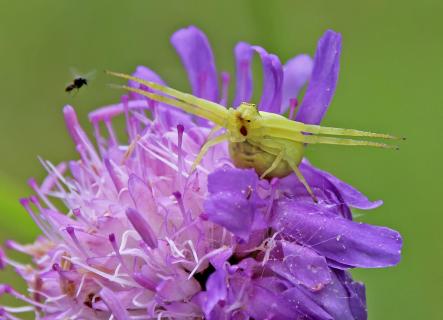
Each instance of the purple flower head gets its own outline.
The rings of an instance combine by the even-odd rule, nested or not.
[[[132,92],[118,103],[100,108],[90,113],[95,141],[91,140],[78,121],[74,108],[67,105],[63,110],[66,125],[79,158],[56,165],[41,160],[49,175],[40,183],[31,178],[29,184],[36,195],[22,199],[20,203],[43,232],[33,244],[23,245],[9,239],[5,247],[32,257],[32,265],[14,260],[0,247],[0,268],[11,265],[29,286],[29,295],[24,295],[5,284],[0,284],[0,295],[11,295],[24,303],[23,307],[0,306],[0,318],[16,319],[19,312],[33,312],[38,319],[143,319],[162,318],[185,319],[367,319],[365,287],[351,278],[348,269],[356,267],[374,268],[396,265],[400,260],[401,238],[396,231],[353,221],[351,209],[369,210],[382,205],[381,201],[372,202],[354,188],[328,173],[315,168],[305,159],[299,167],[320,201],[314,203],[294,174],[282,179],[260,180],[255,170],[234,168],[225,145],[221,143],[210,149],[195,171],[191,172],[192,163],[211,132],[210,123]],[[313,60],[303,53],[282,64],[277,56],[260,47],[241,42],[235,48],[236,68],[236,90],[233,106],[250,101],[253,89],[251,63],[254,54],[258,54],[263,66],[264,77],[259,109],[281,114],[297,105],[299,91],[309,83],[297,114],[297,120],[319,125],[332,99],[338,76],[341,36],[329,30],[320,40]],[[221,104],[227,104],[229,74],[217,72],[213,53],[205,34],[194,26],[175,32],[171,41],[187,71],[194,95]],[[133,74],[140,78],[166,84],[155,72],[140,65]],[[127,141],[121,141],[114,130],[112,121],[119,116],[125,117]],[[131,80],[128,86],[150,90]]]

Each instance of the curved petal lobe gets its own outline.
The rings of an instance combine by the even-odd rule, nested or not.
[[[199,29],[191,25],[190,27],[181,29],[174,33],[171,39],[172,44],[179,55],[187,71],[194,95],[211,101],[218,102],[219,97],[218,80],[214,57],[208,40],[205,34]]]
[[[253,53],[249,44],[241,42],[236,45],[235,49],[236,65],[236,89],[234,102],[234,106],[238,106],[243,102],[249,102],[252,97],[252,81],[251,62]]]
[[[146,100],[150,101],[149,105],[155,114],[156,120],[160,123],[166,128],[174,127],[178,124],[182,124],[189,128],[192,124],[191,117],[187,114],[180,110],[169,106],[164,104],[158,103],[151,100],[144,96],[137,93],[130,92],[131,99],[137,99]],[[132,75],[136,77],[147,81],[151,81],[162,85],[166,85],[162,78],[156,73],[150,69],[144,66],[138,66],[135,71]],[[149,90],[149,89],[138,83],[129,79],[128,86],[139,89],[145,90]]]
[[[236,97],[234,101],[234,106],[238,106],[243,102],[249,102],[252,95],[252,75],[251,66],[253,54],[254,52],[258,54],[262,62],[263,68],[263,91],[259,105],[259,110],[270,112],[279,113],[282,100],[283,72],[282,66],[278,57],[272,54],[267,53],[264,49],[258,46],[252,46],[246,43],[239,43],[236,47],[235,51],[237,63],[237,72]]]
[[[224,167],[216,171],[208,176],[208,190],[210,195],[204,203],[204,208],[209,220],[222,226],[237,236],[247,241],[251,232],[257,207],[261,206],[262,202],[256,191],[257,187],[258,179],[257,175],[253,169],[247,170],[237,169]]]
[[[313,61],[310,56],[305,54],[301,54],[287,61],[283,68],[283,97],[282,102],[281,109],[280,113],[285,113],[288,108],[290,103],[290,99],[297,98],[300,92],[300,91],[310,78],[312,72],[313,66]]]
[[[297,242],[314,250],[321,255],[345,265],[357,267],[372,268],[384,267],[396,265],[400,260],[402,241],[400,234],[392,229],[354,222],[339,216],[329,214],[322,212],[321,204],[315,204],[306,202],[302,203],[293,199],[279,200],[275,210],[275,215],[273,223],[274,228]]]
[[[301,284],[313,291],[317,291],[322,289],[327,284],[331,281],[330,271],[325,258],[319,255],[314,251],[306,247],[300,246],[296,244],[284,241],[282,241],[282,248],[284,256],[282,265],[280,267],[277,263],[277,268],[272,268],[278,273],[295,284]]]
[[[339,68],[339,62],[341,51],[341,34],[328,30],[319,41],[315,55],[312,76],[305,95],[297,115],[296,120],[302,122],[310,124],[319,124],[326,112],[334,94],[338,78]]]
[[[346,320],[366,320],[367,316],[365,294],[365,289],[363,285],[354,281],[346,271],[338,270],[331,271],[332,281],[322,290],[314,293],[308,292],[308,295],[327,312],[335,319]]]
[[[308,171],[312,172],[314,179],[317,183],[324,179],[331,183],[338,192],[345,203],[347,205],[351,207],[363,210],[368,210],[377,208],[383,204],[383,200],[370,201],[366,196],[356,189],[350,185],[342,181],[336,177],[329,173],[314,167],[315,166],[310,165],[307,161],[303,161],[301,168],[304,172]]]
[[[154,82],[162,85],[166,85],[166,84],[160,76],[156,73],[150,69],[144,66],[138,66],[132,76],[145,80]],[[128,86],[131,87],[144,90],[143,86],[137,82],[133,81],[134,80],[129,80],[128,82]],[[129,96],[133,99],[142,99],[142,100],[146,99],[146,97],[137,93],[131,92],[129,92]]]

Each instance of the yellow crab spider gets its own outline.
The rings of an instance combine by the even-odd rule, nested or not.
[[[215,124],[215,129],[222,128],[227,129],[224,133],[210,139],[203,145],[192,166],[191,172],[195,170],[209,148],[227,140],[229,144],[229,152],[235,166],[242,168],[254,168],[261,178],[284,177],[294,172],[316,203],[316,197],[298,167],[304,155],[305,144],[326,144],[360,146],[369,146],[381,148],[398,149],[398,147],[381,143],[348,138],[326,137],[322,135],[377,138],[388,139],[402,139],[391,135],[367,132],[358,130],[327,127],[306,124],[288,119],[281,115],[267,112],[259,111],[256,105],[248,103],[243,103],[236,108],[228,108],[213,102],[193,96],[159,84],[141,79],[125,74],[107,71],[108,74],[121,78],[134,81],[160,93],[155,93],[123,85],[118,87],[143,95],[153,100],[181,109],[186,112],[208,120]]]

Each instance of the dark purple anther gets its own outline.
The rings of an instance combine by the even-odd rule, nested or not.
[[[183,203],[182,194],[178,191],[174,192],[173,191],[173,196],[175,197],[180,210],[182,214],[183,218],[185,222],[189,222],[190,220],[189,214],[187,213]]]
[[[36,205],[39,204],[38,197],[34,195],[33,195],[29,197],[29,199],[31,202],[32,203]]]
[[[112,234],[109,234],[108,238],[111,243],[113,246],[116,245],[116,238],[114,233],[110,233]]]
[[[27,198],[21,198],[19,201],[22,206],[26,209],[28,210],[29,206],[29,199]]]
[[[81,217],[81,212],[79,208],[75,208],[74,210],[73,208],[73,212],[74,216],[78,217],[77,218]]]
[[[115,253],[117,258],[120,262],[122,266],[128,274],[132,274],[131,270],[128,267],[126,263],[120,253],[120,249],[117,243],[115,234],[113,233],[112,233],[108,235],[108,238]]]
[[[75,236],[75,232],[73,227],[72,226],[68,226],[67,228],[66,226],[66,230],[71,237]]]
[[[81,243],[80,242],[75,232],[75,231],[74,227],[70,226],[66,226],[66,231],[71,238],[74,243],[77,247],[82,253],[85,257],[88,257],[88,255],[85,249]]]
[[[183,134],[184,130],[184,126],[182,124],[178,124],[177,127],[177,129],[179,136],[180,139]]]
[[[10,286],[5,284],[1,284],[0,287],[0,296],[1,296],[6,293],[7,294],[9,294],[13,292],[13,290]]]
[[[35,178],[29,178],[28,180],[28,184],[34,191],[35,189],[36,185],[37,187],[37,182],[36,182]]]
[[[175,191],[174,193],[173,191],[173,196],[175,197],[177,201],[181,201],[182,197],[181,193],[179,191]]]

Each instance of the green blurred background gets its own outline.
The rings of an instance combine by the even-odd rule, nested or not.
[[[309,148],[308,155],[312,162],[359,188],[373,199],[383,198],[385,205],[360,217],[361,221],[391,227],[400,231],[404,238],[403,260],[398,267],[380,270],[356,270],[355,277],[366,282],[370,319],[442,319],[441,302],[443,285],[442,272],[443,254],[442,231],[443,213],[440,206],[442,169],[443,73],[443,2],[437,0],[347,1],[175,1],[65,1],[12,1],[0,0],[0,151],[0,242],[11,237],[24,242],[33,240],[38,231],[23,209],[18,205],[17,198],[31,194],[25,182],[31,176],[41,181],[45,173],[37,159],[37,154],[54,162],[77,157],[65,129],[60,108],[66,104],[75,105],[82,123],[87,127],[87,114],[96,107],[117,101],[120,93],[106,86],[111,80],[100,72],[105,69],[130,72],[139,64],[147,65],[159,73],[170,85],[185,90],[190,90],[185,73],[169,42],[169,37],[178,28],[194,24],[206,31],[214,49],[218,70],[234,71],[233,46],[240,40],[261,45],[271,52],[278,54],[283,62],[298,53],[314,53],[317,40],[327,28],[342,32],[344,41],[338,90],[323,124],[393,133],[409,137],[399,152],[381,150],[323,146]],[[72,66],[85,73],[97,69],[96,77],[89,86],[76,95],[65,94],[64,87],[71,78],[69,70]],[[10,271],[0,274],[0,281],[21,284]]]

